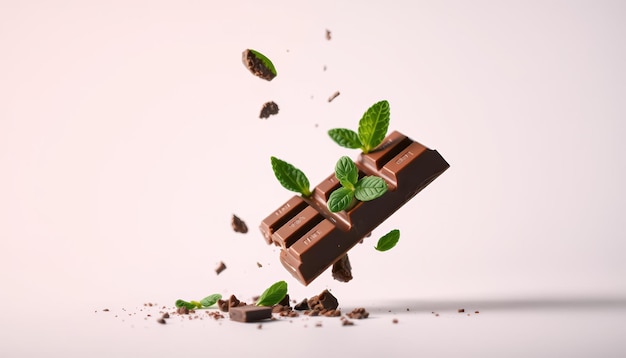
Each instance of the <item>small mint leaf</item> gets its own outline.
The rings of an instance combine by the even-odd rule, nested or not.
[[[287,283],[284,281],[278,281],[268,288],[262,294],[259,298],[256,304],[258,306],[272,306],[278,303],[286,296],[287,292]]]
[[[358,180],[358,170],[354,162],[347,156],[343,156],[337,161],[335,168],[335,174],[336,178],[340,181],[341,185],[349,189],[353,189]]]
[[[375,176],[367,176],[359,180],[355,187],[355,192],[354,194],[357,199],[361,201],[369,201],[377,198],[383,195],[388,189],[386,182],[382,178]]]
[[[400,234],[399,230],[395,229],[394,229],[380,238],[375,249],[379,251],[386,251],[392,248],[397,244],[399,240]]]
[[[204,307],[209,307],[214,305],[218,300],[222,298],[222,295],[220,294],[213,294],[203,298],[200,302],[201,306]]]
[[[272,156],[271,161],[272,168],[276,177],[282,186],[287,189],[301,194],[306,197],[310,196],[311,194],[309,187],[309,180],[303,172],[292,165],[286,162]]]
[[[344,187],[340,187],[331,193],[327,204],[328,208],[331,212],[339,212],[348,208],[352,202],[354,195],[354,191],[350,189]]]
[[[358,134],[352,130],[343,128],[336,128],[328,130],[328,135],[339,145],[346,148],[353,149],[357,149],[361,148],[361,143]]]
[[[389,103],[385,100],[376,103],[369,108],[364,114],[359,123],[358,132],[358,136],[362,145],[361,148],[363,153],[367,153],[379,145],[384,139],[388,129],[390,118],[390,108]]]
[[[193,303],[185,301],[181,299],[177,300],[176,299],[175,306],[178,307],[185,307],[188,309],[195,309],[196,307],[197,306]]]
[[[256,58],[260,60],[275,77],[277,73],[276,69],[271,60],[261,53],[255,50],[251,49],[249,49],[250,52],[256,56]]]

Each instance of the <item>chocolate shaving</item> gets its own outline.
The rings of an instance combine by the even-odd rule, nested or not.
[[[215,270],[216,274],[218,274],[218,275],[226,269],[226,266],[224,262],[222,261],[220,261],[220,263],[216,269]]]
[[[243,233],[247,233],[248,232],[248,228],[244,221],[240,219],[240,218],[233,214],[231,224],[232,227],[235,232]]]
[[[341,94],[339,93],[341,92],[337,91],[335,93],[328,98],[328,102],[332,102],[332,101]]]
[[[275,102],[271,101],[265,103],[262,108],[259,116],[261,119],[268,118],[269,118],[270,115],[274,115],[278,114],[279,110],[278,106]]]

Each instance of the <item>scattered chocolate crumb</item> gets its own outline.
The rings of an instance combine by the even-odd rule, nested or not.
[[[457,310],[459,311],[457,312],[462,313],[466,311],[462,308],[461,308]]]
[[[262,324],[258,324],[257,327],[257,329],[262,329]]]
[[[221,260],[218,266],[215,270],[216,274],[218,274],[218,275],[222,272],[227,268],[224,262],[222,261]]]
[[[305,297],[301,302],[294,305],[294,309],[299,311],[303,311],[308,309],[308,301]]]
[[[397,324],[398,323],[398,319],[395,319],[395,317],[392,321],[392,323]]]
[[[219,310],[223,312],[229,312],[231,307],[235,307],[246,306],[247,304],[237,299],[235,295],[231,295],[228,300],[225,300],[219,299],[217,303]]]
[[[409,308],[406,308],[406,311],[409,311]]]
[[[162,318],[170,318],[170,317],[169,313],[166,312],[162,314]]]
[[[244,221],[240,219],[240,218],[233,214],[232,216],[231,225],[233,229],[235,232],[244,233],[244,234],[248,232],[248,228]]]
[[[322,322],[318,322],[314,325],[317,327],[322,327]]]
[[[256,263],[257,265],[257,267],[262,268],[262,264],[258,262]]]
[[[328,102],[332,102],[332,101],[341,94],[339,93],[341,92],[337,91],[335,93],[331,95],[328,99]]]
[[[349,282],[353,277],[351,271],[351,265],[347,254],[346,254],[333,264],[332,269],[332,277],[336,280],[342,282]]]
[[[356,308],[351,312],[347,314],[348,317],[354,319],[364,319],[369,317],[369,312],[366,311],[365,308],[361,308]]]
[[[439,315],[439,313],[437,313],[434,315],[438,317]]]
[[[477,314],[481,313],[478,311],[473,312],[476,314]]]
[[[332,37],[331,36],[331,31],[327,29],[326,30],[326,39],[330,41]]]
[[[253,52],[247,49],[242,52],[242,62],[250,72],[256,76],[266,80],[271,81],[276,75],[264,64],[262,60],[257,57]]]
[[[260,113],[259,118],[263,119],[265,118],[269,118],[270,115],[274,115],[278,114],[279,110],[278,106],[275,102],[271,101],[270,102],[266,102],[263,106]],[[247,232],[247,227],[246,230]]]
[[[342,325],[345,326],[351,326],[355,324],[352,321],[345,319],[346,320],[342,320]]]
[[[190,312],[190,310],[186,307],[182,306],[184,307],[178,307],[176,312],[179,314],[189,314]]]
[[[162,318],[157,319],[157,322],[161,324],[166,324],[166,323],[165,319],[161,317]]]
[[[323,71],[326,71],[327,70],[327,66],[325,64],[323,67]]]
[[[318,295],[312,297],[308,299],[308,303],[309,309],[313,310],[332,309],[336,309],[338,306],[338,302],[335,296],[334,296],[326,289]]]
[[[110,309],[106,308],[101,311],[105,312],[109,312],[109,310]]]

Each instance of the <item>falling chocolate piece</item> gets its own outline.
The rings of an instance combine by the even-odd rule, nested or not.
[[[259,117],[262,118],[260,119],[269,118],[270,115],[274,115],[278,114],[279,110],[278,106],[275,102],[271,101],[265,103],[262,108]]]
[[[331,36],[331,31],[327,29],[326,30],[326,39],[330,41],[332,37]]]
[[[332,277],[336,280],[342,282],[349,282],[353,277],[351,271],[351,265],[347,254],[346,254],[332,265]]]
[[[328,98],[328,102],[332,102],[332,101],[341,94],[339,93],[341,92],[337,91],[335,93]]]
[[[220,261],[220,263],[216,269],[215,270],[218,275],[226,269],[226,266],[224,262],[222,261]]]
[[[240,218],[233,214],[232,216],[231,225],[234,231],[237,232],[242,233],[246,233],[248,232],[248,228],[244,221],[240,219]]]
[[[270,81],[277,75],[276,69],[270,60],[265,56],[257,51],[250,49],[245,49],[242,54],[242,59],[243,63],[248,69],[251,73],[260,78]]]

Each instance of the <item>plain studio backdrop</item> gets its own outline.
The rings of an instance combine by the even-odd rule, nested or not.
[[[442,356],[620,356],[626,351],[618,332],[625,330],[626,291],[625,190],[626,3],[620,1],[13,1],[0,1],[0,274],[2,313],[0,355],[7,357],[54,356],[207,356],[211,354],[273,356],[274,349],[295,349],[293,355],[312,356],[332,347],[362,356]],[[270,168],[270,155],[286,160],[306,172],[313,187],[331,173],[340,155],[356,157],[359,152],[334,145],[326,133],[330,128],[356,128],[365,109],[383,98],[392,106],[390,127],[439,152],[451,164],[448,170],[375,230],[372,236],[350,251],[354,279],[349,283],[336,282],[328,272],[304,288],[280,266],[277,247],[266,245],[258,229],[259,222],[293,195],[279,185]],[[302,319],[268,324],[261,330],[229,321],[158,325],[153,318],[111,318],[151,301],[171,307],[177,298],[198,299],[212,293],[250,298],[278,280],[287,280],[292,299],[303,299],[329,288],[347,309],[364,305],[373,316],[349,328],[327,320],[322,328],[304,327]],[[254,76],[242,65],[241,52],[249,47],[272,59],[279,75],[270,83]],[[402,232],[398,245],[387,253],[374,250],[376,239],[395,227]],[[259,111],[268,100],[278,103],[279,114],[260,120]],[[248,234],[235,233],[229,224],[233,213],[246,221]],[[458,306],[471,304],[481,313],[469,317],[455,315]],[[214,270],[222,260],[228,268],[218,276]],[[397,314],[401,321],[393,326],[389,314]],[[440,309],[440,320],[430,313]]]

